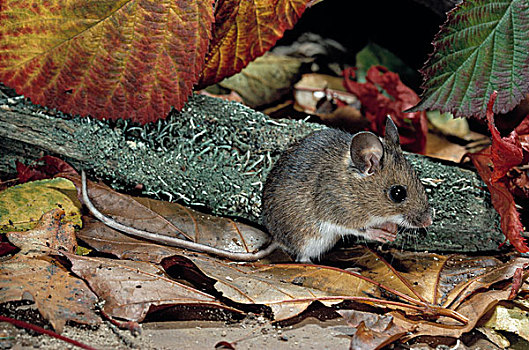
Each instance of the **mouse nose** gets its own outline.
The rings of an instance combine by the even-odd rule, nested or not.
[[[426,227],[430,226],[433,222],[433,218],[435,214],[435,209],[431,208],[429,208],[428,211],[425,212],[421,221],[422,227]]]
[[[430,226],[433,222],[432,217],[433,216],[429,215],[423,220],[422,225],[422,227],[426,227]]]

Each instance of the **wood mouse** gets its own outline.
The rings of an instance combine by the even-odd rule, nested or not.
[[[300,261],[306,262],[320,257],[334,246],[342,236],[355,235],[382,242],[395,240],[398,227],[417,228],[429,226],[432,222],[432,216],[424,188],[401,149],[397,127],[388,115],[386,122],[385,138],[380,138],[370,132],[360,132],[353,135],[336,129],[328,129],[316,132],[292,145],[279,159],[269,174],[263,190],[262,209],[263,222],[277,244]]]
[[[269,174],[263,190],[263,222],[272,236],[272,242],[265,248],[253,253],[242,253],[232,252],[177,238],[137,229],[117,222],[101,213],[90,201],[87,190],[86,175],[82,170],[82,199],[92,215],[108,226],[122,232],[158,243],[201,252],[240,261],[254,261],[265,257],[279,247],[296,257],[297,261],[309,262],[312,258],[318,258],[327,251],[343,236],[352,234],[379,241],[393,241],[396,237],[397,225],[411,228],[426,227],[432,222],[427,198],[423,187],[412,168],[404,156],[400,147],[398,131],[392,120],[388,116],[385,139],[381,139],[371,132],[360,132],[354,135],[334,129],[328,129],[316,132],[297,142],[284,152]]]

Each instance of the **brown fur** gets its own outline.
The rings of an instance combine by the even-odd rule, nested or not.
[[[376,216],[384,218],[399,214],[404,216],[406,226],[421,227],[430,219],[430,210],[424,189],[408,161],[405,158],[393,134],[382,140],[384,151],[379,168],[371,175],[363,175],[361,170],[352,163],[350,146],[353,135],[334,129],[326,129],[312,134],[293,145],[281,156],[269,175],[264,188],[263,199],[263,222],[277,243],[284,249],[299,258],[308,240],[318,236],[320,224],[326,222],[358,230],[364,229],[371,218]],[[407,199],[401,203],[393,203],[388,196],[389,187],[397,184],[405,186],[408,194]],[[333,245],[341,236],[336,235]]]

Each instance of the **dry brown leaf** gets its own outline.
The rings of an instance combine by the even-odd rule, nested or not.
[[[442,136],[432,133],[428,133],[426,140],[426,149],[424,154],[431,157],[451,161],[457,163],[459,163],[463,158],[468,151],[466,147],[460,145],[449,141],[446,137]]]
[[[262,231],[245,224],[236,222],[230,219],[204,214],[178,204],[145,198],[127,196],[119,193],[101,184],[88,183],[88,193],[93,204],[104,214],[127,226],[171,237],[186,238],[195,242],[222,249],[235,252],[251,252],[266,244],[270,237]],[[84,239],[95,234],[90,233],[94,226],[82,229],[78,234],[80,238]],[[103,236],[112,232],[112,228],[97,226],[99,232],[94,236]],[[80,178],[71,176],[69,178],[80,189]]]
[[[299,82],[295,84],[294,98],[296,102],[294,108],[299,111],[316,116],[327,125],[341,128],[351,132],[355,132],[369,128],[369,121],[363,116],[359,110],[360,105],[357,97],[353,94],[347,92],[343,85],[343,78],[329,76],[321,74],[305,74]]]
[[[186,252],[176,248],[160,247],[153,243],[132,239],[114,231],[109,237],[100,224],[87,222],[87,230],[79,236],[101,251],[124,257],[161,262],[166,272],[176,267],[192,283],[214,288],[227,298],[241,304],[270,306],[274,320],[284,320],[300,314],[315,300],[329,306],[348,300],[366,303],[379,308],[394,310],[391,314],[395,319],[395,324],[413,333],[409,338],[421,335],[437,335],[456,336],[472,329],[478,320],[499,301],[507,298],[511,290],[489,290],[492,285],[510,280],[516,270],[526,265],[529,259],[514,257],[505,263],[493,257],[469,257],[462,255],[444,255],[393,251],[382,256],[364,247],[349,250],[336,263],[362,269],[362,275],[334,267],[302,264],[237,264],[203,254]],[[139,199],[148,209],[161,215],[199,240],[203,231],[216,231],[202,222],[202,214],[188,215],[188,209],[150,200]],[[355,341],[373,346],[390,342],[402,336],[401,328],[396,327],[395,332],[380,336],[362,322]],[[222,221],[220,227],[226,230],[229,225]],[[222,219],[210,217],[206,222]],[[214,238],[209,244],[217,244]]]
[[[56,209],[44,215],[34,229],[24,232],[14,232],[6,234],[10,241],[22,250],[14,256],[0,265],[0,303],[21,300],[33,300],[41,315],[48,320],[59,334],[67,321],[74,321],[79,323],[92,325],[99,324],[100,320],[94,311],[97,298],[83,281],[75,277],[55,259],[48,254],[60,254],[60,250],[73,251],[75,242],[74,228],[70,223],[62,224],[60,220],[64,213],[61,209]]]
[[[437,322],[422,320],[414,320],[407,318],[400,313],[395,311],[390,313],[394,318],[394,322],[401,327],[408,329],[413,329],[413,332],[409,333],[405,340],[408,340],[420,336],[438,336],[459,338],[463,334],[472,330],[483,315],[485,314],[500,301],[508,298],[510,290],[490,290],[484,292],[478,293],[463,303],[457,308],[457,312],[468,318],[469,322],[466,324],[455,324],[449,319],[441,319]]]
[[[101,222],[88,216],[83,216],[83,229],[77,232],[77,237],[96,250],[102,252],[110,253],[122,259],[136,260],[150,262],[159,263],[164,258],[178,254],[183,254],[184,250],[179,248],[168,246],[159,245],[142,239],[138,239],[121,233],[110,228]]]
[[[410,329],[405,329],[397,325],[393,321],[393,317],[388,315],[381,315],[354,310],[339,310],[338,312],[346,321],[350,326],[356,329],[352,337],[350,349],[364,349],[368,350],[375,349],[379,349],[387,345],[400,338],[407,333]]]
[[[6,236],[12,244],[20,248],[19,255],[23,255],[27,258],[32,257],[37,257],[50,254],[55,254],[60,250],[73,252],[77,244],[74,232],[74,227],[73,223],[69,222],[62,223],[61,220],[65,212],[61,209],[55,209],[43,215],[35,227],[31,230],[20,232],[7,232]]]
[[[161,267],[146,262],[90,257],[83,257],[71,254],[66,254],[72,265],[72,271],[86,280],[98,296],[106,301],[103,310],[109,315],[133,321],[142,321],[152,307],[159,306],[169,307],[180,304],[196,304],[218,308],[222,308],[237,312],[236,310],[227,307],[217,301],[215,297],[169,278]]]
[[[95,183],[88,181],[87,183],[90,199],[97,208],[106,215],[111,217],[123,224],[128,225],[135,225],[136,229],[149,230],[162,234],[176,236],[180,238],[188,238],[175,226],[169,221],[155,212],[134,200],[133,197],[114,191],[107,186],[101,183]],[[67,178],[72,181],[80,194],[81,188],[81,181],[80,176],[65,174],[60,176]]]

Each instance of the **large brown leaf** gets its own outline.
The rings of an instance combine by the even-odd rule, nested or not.
[[[236,222],[230,219],[204,214],[178,204],[144,198],[137,198],[121,194],[104,185],[88,182],[88,193],[91,200],[100,211],[121,223],[139,229],[166,236],[189,239],[195,242],[234,252],[251,252],[266,244],[269,239],[268,234],[251,226]],[[77,235],[96,248],[103,244],[108,237],[112,237],[115,231],[105,226],[85,220],[88,224]],[[79,176],[67,176],[79,188],[81,187]],[[115,253],[123,252],[123,248],[118,245]]]
[[[109,315],[133,321],[142,321],[153,306],[171,306],[182,304],[204,305],[217,308],[228,308],[219,302],[214,297],[189,286],[171,279],[166,275],[161,267],[146,262],[90,257],[83,257],[71,254],[67,254],[68,259],[72,262],[72,271],[86,280],[99,297],[106,301],[103,310]]]
[[[16,255],[0,264],[0,303],[21,300],[30,300],[34,301],[41,315],[48,320],[59,334],[67,321],[73,321],[85,324],[97,324],[101,321],[94,311],[97,298],[83,281],[71,275],[69,271],[57,260],[49,256],[49,254],[60,254],[60,251],[73,251],[75,242],[74,228],[70,223],[62,224],[61,221],[64,211],[56,209],[48,213],[44,214],[37,226],[30,231],[8,233],[7,236],[12,243],[21,249]]]
[[[351,340],[351,349],[359,350],[363,349],[370,350],[379,349],[402,337],[411,329],[405,329],[393,322],[393,317],[389,315],[381,315],[353,310],[339,310],[338,312],[354,330],[354,333]]]
[[[96,230],[87,230],[85,240],[101,251],[133,259],[143,259],[157,262],[166,257],[174,256],[162,262],[166,269],[176,266],[186,269],[196,266],[191,282],[200,284],[203,280],[199,275],[207,276],[206,281],[216,280],[213,286],[226,297],[239,303],[266,305],[270,307],[276,320],[284,320],[299,314],[315,301],[319,301],[326,305],[332,305],[345,300],[354,300],[380,307],[400,310],[410,315],[432,315],[456,318],[459,325],[469,316],[459,314],[459,306],[480,289],[485,290],[495,283],[510,279],[517,268],[528,262],[528,259],[516,258],[504,263],[492,257],[466,257],[462,255],[445,256],[425,253],[403,253],[395,252],[389,257],[398,268],[393,267],[379,255],[363,247],[347,251],[347,256],[342,256],[340,261],[362,269],[361,274],[327,266],[296,264],[234,264],[202,254],[189,253],[173,248],[135,240],[116,232],[110,237],[95,236]]]

